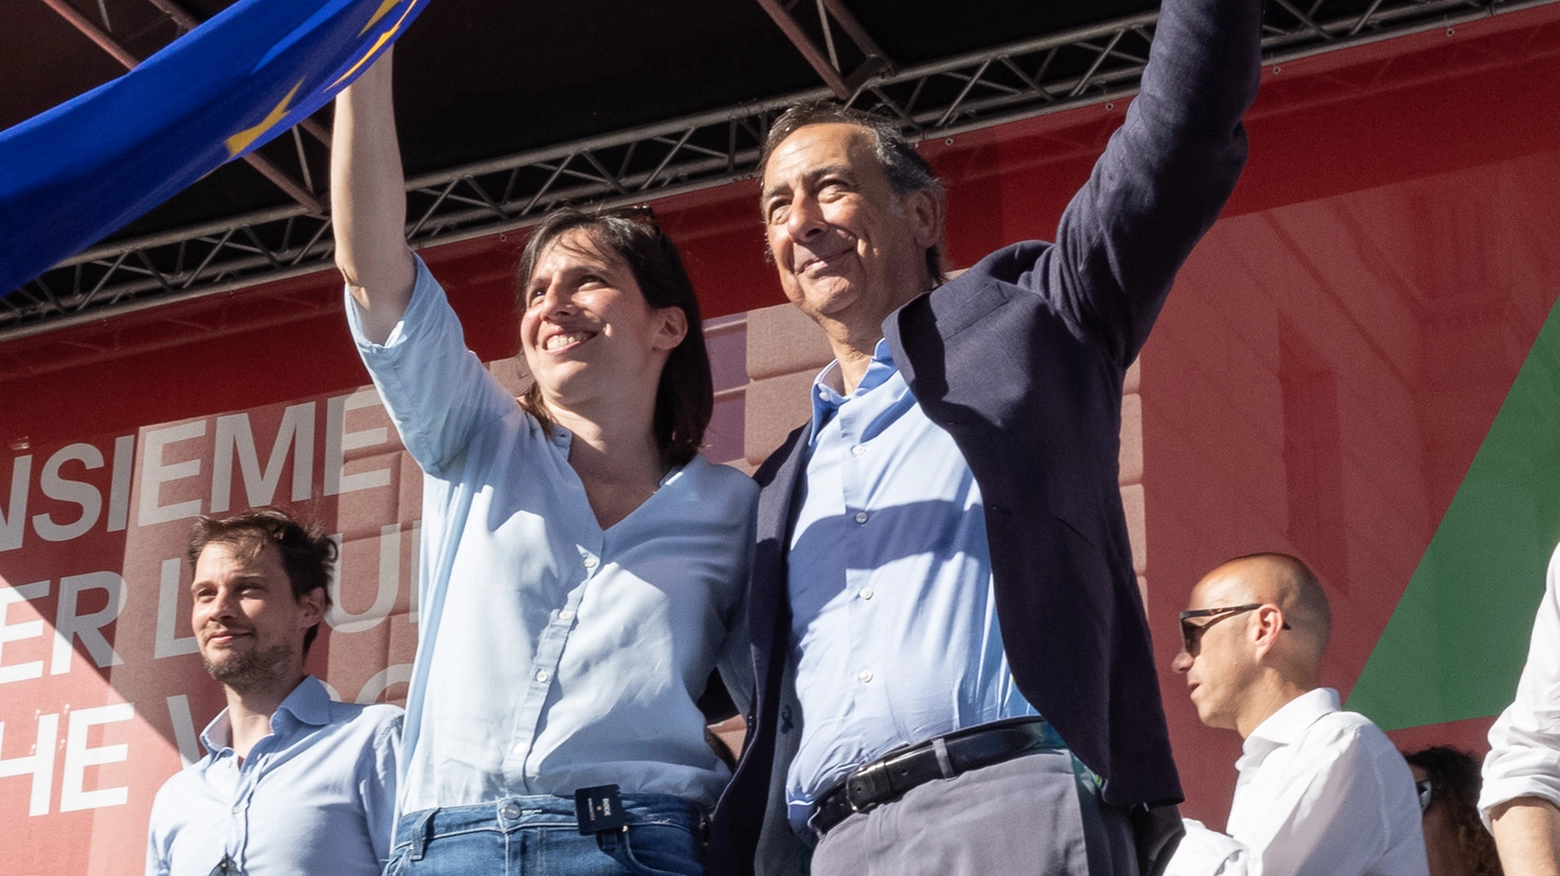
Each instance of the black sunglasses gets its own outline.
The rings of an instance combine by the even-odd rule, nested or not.
[[[1240,614],[1261,608],[1266,603],[1257,603],[1236,606],[1220,607],[1183,611],[1179,615],[1183,647],[1188,655],[1195,657],[1199,653],[1201,637],[1207,629],[1221,621]],[[1189,623],[1190,618],[1212,617],[1213,619],[1201,625]],[[1291,629],[1287,623],[1282,624],[1282,629]]]

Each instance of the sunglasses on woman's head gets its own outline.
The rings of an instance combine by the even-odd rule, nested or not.
[[[639,204],[613,208],[601,211],[599,215],[606,218],[620,218],[645,226],[659,233],[661,232],[654,210],[647,204]]]

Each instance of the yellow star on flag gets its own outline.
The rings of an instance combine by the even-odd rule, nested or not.
[[[382,0],[381,4],[361,30],[358,35],[360,37],[367,33],[377,22],[397,4],[401,0]]]
[[[257,125],[243,130],[225,139],[230,158],[236,156],[250,146],[253,142],[280,122],[287,114],[295,97],[304,81],[300,80],[276,106]]]
[[[392,40],[410,16],[412,12],[423,0],[410,0],[406,5],[397,21],[382,33],[377,38],[347,71],[329,87],[333,89],[352,76],[387,43]],[[399,0],[384,0],[360,34],[365,33],[391,9]]]

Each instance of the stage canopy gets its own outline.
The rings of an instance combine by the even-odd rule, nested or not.
[[[408,239],[419,248],[521,228],[555,205],[635,202],[750,177],[767,123],[790,102],[834,97],[891,115],[918,137],[931,138],[1132,94],[1153,37],[1157,0],[1015,3],[1010,0],[575,0],[564,3],[433,0],[398,45],[397,108],[410,192]],[[331,259],[327,193],[329,108],[242,160],[227,164],[94,247],[0,298],[0,340],[324,269]],[[13,0],[0,40],[0,130],[112,79],[229,5],[227,0]],[[1543,4],[1553,0],[1270,0],[1263,52],[1270,68],[1312,54]]]

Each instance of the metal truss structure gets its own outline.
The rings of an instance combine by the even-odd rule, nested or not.
[[[905,69],[897,69],[837,0],[758,0],[819,74],[825,87],[439,171],[408,180],[408,242],[416,249],[524,228],[560,204],[623,204],[714,186],[751,176],[769,123],[784,108],[797,102],[836,97],[895,119],[916,138],[941,137],[1085,105],[1119,100],[1135,94],[1151,43],[1158,13],[1147,13]],[[297,169],[273,169],[282,180],[303,177],[305,194],[286,206],[203,225],[93,247],[0,298],[0,341],[156,305],[319,271],[330,266],[332,253],[329,210],[312,195],[304,138],[293,130]],[[1263,41],[1264,63],[1270,66],[1332,50],[1462,23],[1560,0],[1270,0]],[[151,0],[163,9],[173,0]]]

